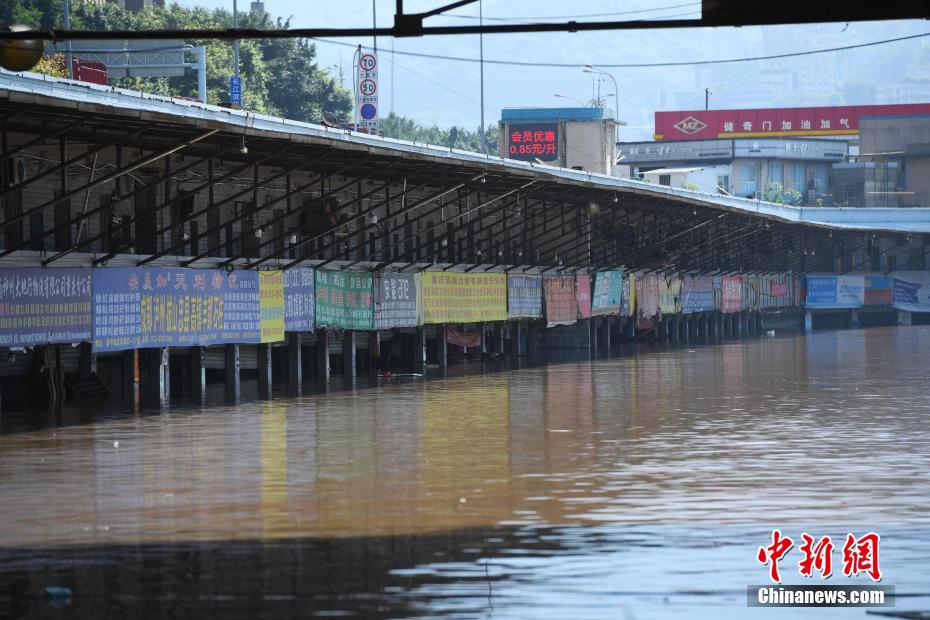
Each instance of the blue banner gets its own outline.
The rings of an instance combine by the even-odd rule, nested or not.
[[[624,276],[622,271],[610,271],[606,272],[598,272],[595,277],[594,290],[592,301],[592,316],[615,314],[619,314],[621,310],[623,282]]]
[[[90,341],[92,325],[91,304],[92,277],[90,269],[70,268],[50,269],[34,268],[0,269],[0,346],[12,347]]]
[[[895,309],[914,312],[930,312],[930,272],[904,271],[892,273],[892,302]]]
[[[865,276],[842,275],[844,276],[807,276],[807,287],[806,308],[857,308],[864,305],[865,293]]]
[[[543,314],[542,293],[542,276],[520,275],[509,274],[507,280],[508,302],[508,318],[542,318]]]
[[[708,276],[684,276],[683,281],[681,297],[682,313],[687,314],[714,310],[714,281],[712,277]]]
[[[312,267],[301,267],[288,268],[284,273],[285,312],[284,317],[286,331],[298,332],[305,331],[313,331],[315,327],[314,275]]]
[[[111,268],[95,269],[93,275],[94,351],[110,351],[154,347],[208,345],[224,343],[257,343],[261,341],[260,318],[259,273],[254,271],[232,271],[201,269],[157,268]]]

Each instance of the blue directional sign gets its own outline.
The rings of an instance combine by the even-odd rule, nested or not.
[[[231,76],[230,81],[230,101],[232,105],[242,108],[242,82],[240,76]]]

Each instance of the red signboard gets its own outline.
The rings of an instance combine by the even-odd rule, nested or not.
[[[742,308],[742,276],[723,276],[722,281],[722,312],[727,313],[734,313],[739,312]]]
[[[724,138],[803,136],[808,137],[858,135],[861,117],[930,114],[930,103],[920,104],[879,105],[759,109],[679,111],[655,112],[655,140],[700,140]]]
[[[580,318],[590,318],[592,310],[591,285],[591,275],[576,275],[576,298],[578,306],[578,310]]]
[[[544,161],[554,161],[558,159],[558,124],[553,123],[513,124],[508,125],[507,144],[508,144],[506,157],[510,159],[529,161],[537,159]]]
[[[577,322],[577,303],[575,297],[575,279],[571,276],[557,276],[553,277],[545,277],[544,281],[545,299],[545,313],[548,327],[570,324]]]

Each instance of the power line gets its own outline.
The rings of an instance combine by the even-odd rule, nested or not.
[[[677,62],[641,63],[607,64],[598,62],[597,67],[604,68],[648,68],[721,64],[760,61],[843,51],[881,45],[930,36],[930,32],[846,46],[773,55],[725,59],[683,61]],[[485,58],[483,63],[508,66],[560,68],[583,68],[590,63],[555,63],[490,59]],[[473,63],[480,63],[479,59],[435,54],[398,51],[394,54],[424,58]],[[318,42],[355,48],[357,45],[327,39],[313,38]]]
[[[575,19],[593,17],[602,17],[626,15],[646,13],[684,7],[696,6],[700,6],[702,2],[688,2],[688,3],[628,11],[569,15],[547,16],[533,16],[533,19],[543,20],[552,19]],[[484,20],[501,21],[511,21],[515,20],[524,21],[528,18],[525,16],[509,17],[496,16],[498,17],[484,17]],[[478,20],[478,16],[444,13],[440,13],[444,17]]]

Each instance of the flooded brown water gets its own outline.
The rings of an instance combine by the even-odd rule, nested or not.
[[[5,425],[0,440],[0,611],[30,617],[96,617],[144,613],[157,617],[304,617],[315,615],[578,618],[865,617],[863,610],[746,609],[746,585],[765,582],[768,570],[754,560],[776,526],[798,538],[802,531],[844,539],[846,531],[881,533],[884,583],[897,586],[899,609],[930,609],[930,327],[908,327],[829,332],[670,349],[639,349],[637,355],[438,378],[294,398],[101,417],[78,425],[27,429]],[[73,600],[56,607],[41,597],[50,584],[71,587]],[[787,582],[799,582],[795,556],[782,562]],[[830,583],[863,583],[838,575]]]

